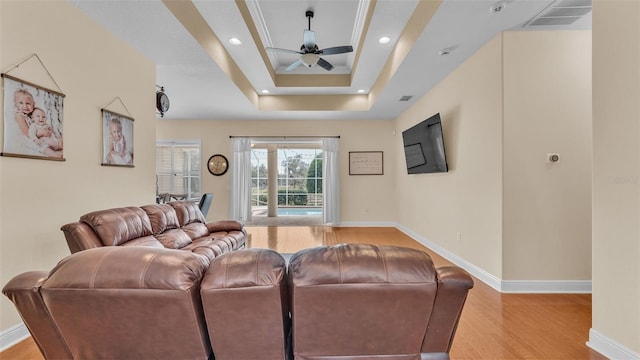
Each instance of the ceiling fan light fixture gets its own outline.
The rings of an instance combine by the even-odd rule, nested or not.
[[[316,54],[310,53],[306,54],[303,54],[300,59],[303,64],[307,67],[311,67],[317,64],[318,61],[320,57]]]

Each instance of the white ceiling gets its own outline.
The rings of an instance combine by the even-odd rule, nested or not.
[[[508,0],[504,1],[470,0],[444,0],[377,97],[369,110],[361,111],[260,111],[238,85],[199,43],[161,0],[71,0],[78,8],[153,61],[157,67],[157,84],[164,87],[171,100],[171,107],[164,117],[168,119],[284,119],[305,120],[394,119],[499,32],[509,30],[591,29],[591,11],[575,21],[561,11],[560,22],[572,22],[567,25],[527,26],[532,20],[554,7],[591,5],[590,0]],[[417,5],[419,0],[244,0],[262,44],[256,44],[235,0],[194,0],[193,4],[259,96],[289,95],[356,95],[359,89],[371,90]],[[330,73],[317,66],[311,68],[301,67],[288,72],[283,69],[298,58],[293,54],[267,52],[267,62],[261,55],[261,49],[268,46],[295,50],[299,50],[303,40],[303,30],[309,28],[305,12],[311,8],[316,13],[310,24],[320,48],[347,45],[354,46],[354,53],[322,56],[336,67]],[[351,74],[351,86],[329,87],[277,87],[268,67],[276,74]],[[379,44],[377,39],[385,34],[393,40],[387,44]],[[371,5],[375,7],[367,28],[364,23]],[[243,45],[231,45],[227,40],[232,37],[240,39]],[[414,96],[409,102],[398,101],[404,95]],[[439,54],[444,48],[452,51],[446,57]],[[263,89],[270,90],[270,95],[261,95]],[[502,12],[491,11],[496,7],[502,7]],[[359,51],[359,61],[354,62]]]

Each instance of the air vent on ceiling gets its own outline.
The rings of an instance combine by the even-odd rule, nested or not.
[[[524,27],[550,26],[564,26],[572,24],[587,14],[592,10],[592,0],[559,0],[554,2],[540,13],[526,23],[525,23]]]
[[[399,100],[400,101],[408,101],[413,97],[409,95],[404,95],[406,96],[402,96]]]

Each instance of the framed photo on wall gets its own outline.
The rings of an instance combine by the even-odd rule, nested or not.
[[[349,151],[349,175],[383,175],[383,151]]]
[[[102,166],[117,166],[134,167],[134,147],[133,126],[134,120],[133,118],[102,109],[103,143],[103,155]]]
[[[6,74],[2,74],[4,85],[4,139],[2,156],[8,156],[39,159],[63,161],[63,100],[65,95],[16,78]]]

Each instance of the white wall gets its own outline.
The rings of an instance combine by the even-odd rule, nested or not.
[[[148,204],[155,200],[155,111],[155,68],[154,64],[90,20],[70,3],[57,1],[1,1],[0,6],[0,40],[1,46],[0,67],[4,72],[33,53],[38,55],[64,94],[64,162],[6,157],[0,157],[0,284],[6,284],[14,275],[31,270],[48,270],[69,253],[63,234],[59,229],[63,224],[74,221],[86,212],[115,206]],[[102,167],[102,121],[100,108],[120,96],[134,120],[135,168]],[[10,75],[56,90],[38,60],[34,58],[17,69],[10,71]],[[21,322],[13,305],[6,297],[0,296],[0,332],[12,327]],[[118,112],[126,112],[117,101],[109,109]]]
[[[405,112],[396,121],[396,161],[398,220],[402,227],[410,230],[419,236],[444,248],[498,278],[502,275],[502,82],[501,36],[492,40]],[[401,132],[438,112],[441,114],[446,154],[449,169],[449,173],[416,174],[408,176],[405,164]]]
[[[594,1],[593,6],[593,210],[593,319],[590,345],[614,358],[623,359],[640,359],[640,156],[640,1]]]
[[[441,113],[450,173],[407,175],[403,157],[401,137],[396,138],[398,213],[399,223],[427,244],[432,243],[477,268],[500,288],[502,281],[588,281],[591,277],[591,213],[590,209],[591,137],[591,68],[589,59],[591,35],[589,31],[557,32],[508,32],[498,35],[397,119],[395,130],[399,133],[437,112]],[[552,166],[544,161],[547,152],[560,152],[561,162]]]
[[[196,120],[159,120],[157,124],[157,139],[202,139],[202,156],[203,162],[212,155],[218,153],[224,154],[231,161],[231,144],[229,136],[339,136],[340,162],[341,219],[343,224],[354,223],[367,223],[374,224],[382,222],[391,223],[396,220],[395,195],[391,189],[395,189],[395,164],[396,158],[394,144],[393,121],[280,121]],[[213,192],[214,199],[208,215],[209,220],[228,218],[230,178],[229,173],[219,177],[211,175],[203,168],[202,181],[203,192]],[[384,175],[348,176],[348,151],[383,151],[384,163]]]
[[[503,241],[534,243],[524,232],[530,225],[502,227],[507,220],[506,209],[523,209],[512,202],[525,191],[512,169],[521,157],[505,153],[522,134],[514,134],[509,121],[518,121],[520,114],[502,100],[521,101],[504,91],[522,85],[515,76],[529,69],[509,62],[503,72],[503,49],[507,60],[524,55],[525,44],[511,44],[523,36],[536,43],[542,34],[506,34],[493,40],[394,122],[288,122],[212,121],[157,122],[158,138],[203,138],[203,158],[214,153],[229,154],[229,135],[341,135],[342,216],[344,222],[397,221],[402,226],[456,254],[494,276],[512,279],[546,278],[583,279],[587,266],[574,260],[586,257],[580,231],[566,235],[566,228],[550,224],[570,241],[560,243],[557,254],[566,254],[566,266],[555,256],[550,273],[535,273],[534,256],[521,267],[502,261],[505,256],[525,257]],[[34,52],[39,55],[65,94],[65,162],[0,157],[0,284],[21,272],[36,269],[48,270],[68,252],[60,226],[91,210],[126,204],[137,205],[153,202],[155,191],[155,165],[154,65],[94,23],[67,2],[0,1],[0,68],[4,71]],[[638,221],[640,214],[639,162],[640,76],[640,4],[635,1],[594,1],[593,17],[593,332],[640,355],[640,258]],[[442,113],[450,174],[406,175],[400,134],[406,128],[437,112]],[[135,168],[100,167],[101,145],[100,107],[120,96],[135,119]],[[385,154],[385,176],[347,176],[347,152],[359,150],[382,150]],[[216,194],[210,217],[225,218],[227,213],[229,176],[215,177],[203,173],[203,189]],[[531,151],[532,165],[541,153],[560,145],[561,169],[537,168],[537,177],[572,166],[578,153],[555,140]],[[19,323],[19,316],[4,296],[0,302],[0,332]],[[45,74],[34,74],[27,66],[12,75],[39,83],[50,81]],[[580,214],[584,212],[568,202],[563,209]],[[553,241],[528,250],[547,255],[542,249]],[[582,254],[573,258],[567,250],[579,247]],[[586,221],[578,219],[576,229],[582,229]],[[562,176],[564,184],[574,175]],[[555,111],[564,109],[554,102]],[[30,19],[27,32],[24,19]],[[384,193],[378,189],[397,189]]]
[[[591,161],[592,157],[591,92],[591,31],[512,31],[503,33],[504,130],[503,257],[503,280],[591,280]],[[547,161],[547,153],[559,153],[560,161],[554,164]]]

